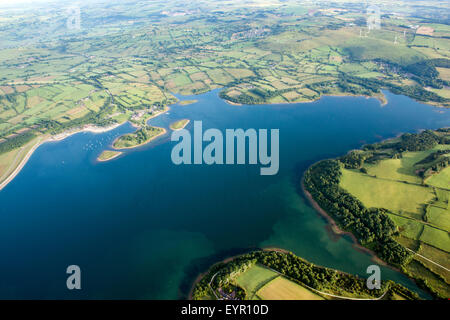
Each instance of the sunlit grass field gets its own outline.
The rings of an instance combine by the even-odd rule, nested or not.
[[[262,287],[257,293],[258,297],[264,300],[325,300],[322,297],[314,293],[306,288],[299,285],[281,276],[279,276]]]
[[[422,186],[384,179],[375,178],[356,171],[344,169],[342,171],[341,186],[362,201],[366,207],[384,208],[419,219],[423,216],[424,204],[428,203],[435,198],[433,189]]]
[[[450,190],[450,167],[443,169],[440,173],[432,176],[428,179],[426,181],[427,184],[441,188],[447,189]]]

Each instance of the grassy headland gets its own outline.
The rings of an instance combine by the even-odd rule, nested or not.
[[[374,300],[383,299],[390,300],[405,299],[412,300],[419,299],[417,295],[404,287],[391,281],[382,281],[381,289],[369,290],[366,285],[365,280],[346,273],[312,264],[292,253],[281,250],[260,250],[235,257],[216,264],[210,268],[206,274],[196,283],[192,292],[192,299],[201,300],[207,299],[272,300],[327,300],[331,299],[366,300]]]
[[[362,245],[372,250],[383,260],[399,268],[438,298],[450,298],[450,276],[449,269],[450,253],[449,216],[450,181],[447,175],[450,157],[450,129],[441,129],[436,131],[428,130],[418,134],[405,134],[398,138],[370,145],[363,146],[362,150],[355,150],[337,159],[320,161],[309,168],[304,177],[304,186],[321,208],[332,216],[341,229],[352,233]]]

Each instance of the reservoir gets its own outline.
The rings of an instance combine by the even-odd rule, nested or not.
[[[325,97],[313,103],[246,106],[229,105],[218,97],[218,90],[201,95],[177,98],[199,102],[189,105],[175,105],[165,114],[151,120],[149,124],[167,128],[176,120],[191,119],[186,129],[192,131],[194,121],[201,120],[204,129],[217,128],[223,132],[227,129],[279,129],[279,170],[277,175],[262,177],[256,165],[173,165],[170,152],[176,143],[169,140],[171,132],[140,148],[126,151],[122,156],[107,162],[97,162],[95,158],[120,135],[134,130],[128,123],[104,134],[80,133],[61,141],[46,143],[39,147],[16,178],[0,192],[0,298],[168,299],[186,298],[192,283],[197,275],[213,263],[234,254],[260,247],[278,247],[289,250],[311,262],[365,277],[367,267],[375,263],[370,255],[357,249],[350,238],[331,234],[325,221],[309,204],[303,195],[300,186],[301,176],[308,166],[321,159],[335,157],[366,144],[397,136],[401,133],[450,126],[450,112],[386,92],[389,103],[381,107],[379,100],[360,97]],[[81,290],[69,291],[66,287],[66,267],[77,264],[81,269]],[[388,267],[382,267],[381,279],[391,279],[417,291],[415,284],[402,274]]]

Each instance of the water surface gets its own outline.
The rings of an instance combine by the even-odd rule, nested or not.
[[[181,98],[199,100],[194,105],[172,106],[169,112],[149,122],[154,125],[168,127],[171,122],[184,118],[192,119],[186,128],[192,132],[193,120],[203,120],[203,128],[280,129],[280,170],[277,176],[259,176],[259,165],[210,166],[204,165],[173,165],[170,156],[173,144],[168,134],[147,145],[108,162],[98,163],[95,159],[117,136],[133,130],[129,123],[104,134],[80,133],[59,142],[47,143],[38,148],[22,171],[0,194],[0,298],[136,298],[169,299],[185,297],[194,277],[209,264],[228,255],[263,246],[274,246],[291,250],[309,261],[362,276],[373,262],[371,256],[355,249],[349,237],[332,237],[327,230],[327,224],[310,206],[298,189],[301,175],[307,167],[317,160],[344,154],[349,150],[405,132],[415,132],[424,128],[434,129],[450,125],[450,115],[448,111],[417,103],[406,97],[387,93],[389,104],[382,108],[377,100],[360,97],[325,97],[314,103],[284,105],[238,106],[229,105],[220,99],[217,90],[198,96]],[[82,272],[82,291],[66,290],[66,267],[72,264],[80,265]],[[403,275],[389,268],[382,267],[382,278],[395,280],[416,290],[415,285]]]

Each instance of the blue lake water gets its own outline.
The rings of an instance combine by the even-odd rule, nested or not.
[[[325,97],[314,103],[284,105],[232,106],[220,100],[217,90],[199,96],[178,98],[199,100],[194,105],[172,106],[169,112],[150,121],[152,125],[168,127],[171,122],[184,118],[192,120],[185,129],[192,130],[194,120],[203,120],[203,129],[216,128],[224,131],[228,128],[280,128],[280,172],[274,176],[259,176],[259,165],[174,165],[171,161],[171,151],[175,143],[170,141],[170,133],[139,149],[127,151],[125,155],[108,162],[98,163],[95,158],[118,136],[134,129],[128,124],[103,134],[79,133],[59,142],[47,143],[38,148],[22,171],[0,194],[0,298],[131,298],[170,299],[186,297],[193,279],[213,262],[232,254],[264,246],[275,246],[290,250],[312,262],[362,276],[373,262],[371,256],[356,249],[349,237],[331,237],[326,223],[310,206],[299,189],[301,175],[310,164],[321,159],[341,155],[352,149],[406,132],[415,132],[421,129],[434,129],[450,125],[449,111],[418,103],[406,97],[386,93],[390,103],[382,108],[377,100],[360,97]],[[66,267],[73,264],[79,265],[82,273],[82,291],[69,291],[66,287]],[[390,268],[382,267],[382,278],[395,280],[413,289],[417,289],[409,279]]]

